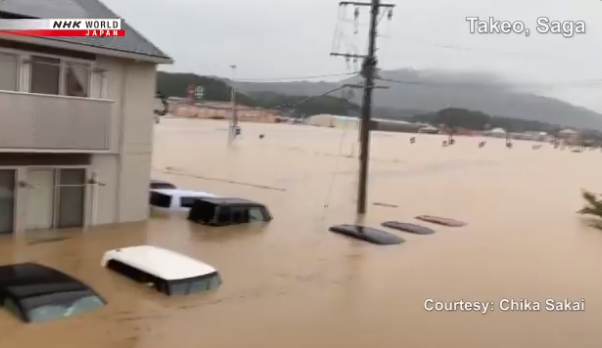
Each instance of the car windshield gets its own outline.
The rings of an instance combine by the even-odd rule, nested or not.
[[[220,274],[216,272],[210,275],[199,278],[194,278],[190,280],[184,280],[174,281],[169,283],[169,295],[183,295],[192,293],[196,293],[209,290],[214,289],[220,286],[222,282]]]
[[[250,222],[261,221],[268,221],[270,217],[269,216],[266,210],[260,207],[251,207],[250,209],[249,207],[249,212]]]
[[[76,299],[75,301],[64,303],[48,304],[30,308],[27,312],[27,316],[29,317],[29,321],[34,322],[41,322],[63,318],[67,318],[102,307],[105,303],[98,295],[89,295]]]
[[[169,208],[171,205],[171,196],[162,193],[156,192],[151,192],[149,203],[152,207],[153,206],[161,208]]]

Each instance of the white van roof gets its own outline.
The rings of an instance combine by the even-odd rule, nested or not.
[[[171,196],[184,197],[219,197],[216,195],[211,193],[200,191],[187,190],[179,189],[151,189],[150,191],[159,193]]]
[[[215,268],[209,265],[182,254],[155,246],[147,245],[140,245],[110,250],[105,253],[101,263],[104,268],[110,260],[118,261],[145,272],[165,280],[178,280],[197,277],[217,272]]]

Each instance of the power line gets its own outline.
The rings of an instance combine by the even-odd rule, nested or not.
[[[322,78],[337,77],[356,75],[360,73],[357,71],[352,72],[338,73],[329,74],[315,75],[300,76],[290,77],[285,77],[258,79],[245,78],[241,79],[237,78],[234,82],[285,82],[289,81],[293,82],[295,80],[305,80]]]
[[[383,78],[377,77],[376,80],[398,84],[423,86],[434,87],[472,87],[476,88],[491,87],[495,87],[497,86],[504,87],[507,85],[500,85],[483,83],[469,82],[454,82],[450,83],[444,82],[411,81],[405,80]],[[573,81],[569,81],[561,83],[531,83],[527,84],[523,83],[517,84],[510,84],[506,87],[579,87],[579,85],[586,86],[592,86],[599,87],[602,83],[602,79],[593,79],[591,80]]]
[[[360,12],[359,10],[360,6],[356,4],[353,6],[352,19],[347,18],[349,13],[347,4],[342,3],[338,10],[337,26],[336,26],[333,43],[331,48],[331,52],[338,52],[344,49],[347,54],[358,56],[359,52],[359,26],[360,28],[359,20]],[[347,57],[346,62],[348,70],[360,70],[360,66],[357,58],[353,58]],[[351,24],[353,27],[353,35],[347,35],[343,28],[343,24]]]
[[[266,109],[276,110],[286,108],[290,108],[317,98],[323,97],[340,90],[350,86],[345,84],[337,87],[324,93],[318,95],[310,96],[301,100],[289,103],[282,104],[272,107]]]
[[[392,9],[396,6],[392,4],[382,4],[380,0],[373,0],[369,2],[343,1],[338,4],[343,7],[351,6],[355,7],[354,14],[356,21],[359,16],[359,7],[370,7],[370,25],[368,39],[368,51],[366,55],[358,55],[356,52],[352,53],[345,53],[331,52],[331,56],[338,56],[356,60],[360,57],[363,61],[362,66],[362,75],[365,80],[362,88],[364,92],[362,106],[360,135],[361,149],[358,191],[357,208],[357,213],[361,215],[366,214],[367,189],[369,166],[370,136],[372,105],[372,95],[373,89],[377,88],[374,84],[376,76],[377,65],[376,50],[377,28],[379,20],[379,13],[381,8],[387,8],[389,13],[387,14],[388,19],[392,19]]]

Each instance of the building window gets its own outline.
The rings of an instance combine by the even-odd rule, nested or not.
[[[64,90],[64,94],[68,96],[83,97],[89,97],[90,64],[80,63],[68,62],[64,65],[65,69]]]
[[[32,56],[31,61],[31,67],[30,92],[33,93],[58,95],[60,91],[60,79],[61,63],[59,59],[36,56]]]
[[[18,56],[14,54],[9,54],[0,52],[0,90],[16,91],[18,88],[18,73],[19,67],[18,60]]]
[[[34,93],[54,95],[62,95],[80,97],[89,97],[90,92],[89,89],[91,72],[89,63],[74,62],[67,60],[63,61],[58,58],[53,58],[37,56],[33,56],[31,60],[30,83],[30,92]]]

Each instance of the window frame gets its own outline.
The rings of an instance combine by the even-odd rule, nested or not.
[[[49,57],[44,55],[32,54],[26,60],[26,62],[24,62],[29,70],[28,78],[26,82],[28,91],[33,94],[45,95],[54,96],[62,96],[62,87],[63,83],[62,74],[63,69],[62,66],[62,59],[55,57]],[[51,94],[45,93],[33,92],[33,87],[34,73],[33,75],[34,60],[37,58],[46,59],[50,59],[54,60],[58,62],[58,81],[56,81],[57,85],[57,94]],[[47,63],[42,63],[42,65],[47,64],[51,65]]]
[[[21,69],[21,56],[19,53],[10,51],[0,50],[0,54],[8,56],[14,56],[16,65],[15,63],[16,74],[14,84],[15,82],[15,89],[13,90],[8,90],[0,89],[0,91],[14,92],[20,90],[21,85],[20,80],[22,67]]]
[[[59,95],[67,97],[84,98],[90,98],[93,86],[94,72],[94,66],[93,62],[89,61],[83,62],[80,60],[68,58],[60,58],[60,78]],[[75,65],[73,66],[82,65],[87,68],[87,86],[85,86],[86,93],[86,97],[76,96],[69,96],[65,94],[67,89],[66,87],[67,79],[67,73],[70,65]]]
[[[99,91],[101,97],[92,97],[93,85],[93,80],[96,78],[94,70],[95,66],[95,61],[91,60],[68,57],[44,53],[27,51],[17,49],[5,48],[0,48],[0,53],[11,54],[16,54],[18,58],[17,92],[29,92],[31,89],[31,58],[35,56],[60,60],[59,67],[59,94],[55,96],[74,98],[95,99],[104,99],[104,91]],[[69,63],[82,64],[88,66],[87,97],[78,97],[65,95],[65,86],[66,70]],[[101,78],[101,89],[105,88],[106,81],[103,73],[98,73],[98,78]],[[51,97],[56,95],[49,94]],[[26,78],[22,79],[24,75]]]

